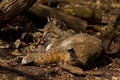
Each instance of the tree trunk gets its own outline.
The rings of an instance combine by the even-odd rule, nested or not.
[[[0,3],[0,23],[2,21],[6,21],[16,16],[22,12],[30,7],[36,0],[2,0]]]

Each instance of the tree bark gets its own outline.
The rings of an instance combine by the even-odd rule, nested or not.
[[[64,8],[58,9],[61,11],[66,14],[75,16],[76,17],[80,18],[86,21],[90,24],[96,24],[101,23],[102,17],[102,12],[100,10],[92,8],[86,7],[73,7],[71,8]]]
[[[16,16],[22,12],[30,7],[36,0],[2,0],[0,3],[0,23],[2,21],[6,21]]]
[[[72,16],[70,16],[61,12],[57,10],[43,5],[38,3],[37,1],[33,6],[29,8],[29,12],[30,12],[39,17],[43,18],[47,18],[49,16],[57,18],[59,20],[60,20],[66,24],[68,28],[70,28],[76,31],[76,32],[83,31],[84,31],[87,26],[87,22],[79,18]]]

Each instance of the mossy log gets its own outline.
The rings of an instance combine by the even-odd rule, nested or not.
[[[33,6],[29,8],[29,12],[30,12],[35,15],[41,18],[47,18],[49,16],[54,17],[63,22],[67,25],[67,27],[72,29],[76,31],[76,32],[83,31],[85,30],[87,26],[87,22],[79,18],[65,14],[53,8],[47,7],[49,6],[45,6],[41,4],[40,5],[37,1]]]
[[[0,3],[0,23],[2,21],[6,21],[12,18],[15,18],[13,17],[19,14],[30,7],[36,0],[2,0]]]
[[[74,7],[70,8],[65,8],[59,9],[60,11],[67,14],[72,15],[76,17],[80,18],[87,21],[88,23],[93,24],[101,23],[102,17],[102,12],[100,10],[86,7]]]

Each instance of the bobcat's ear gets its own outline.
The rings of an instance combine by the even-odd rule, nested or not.
[[[50,22],[54,20],[54,18],[50,16],[47,16],[47,21]]]
[[[49,16],[47,16],[47,21],[50,22],[52,21],[53,24],[58,25],[60,24],[57,18]]]

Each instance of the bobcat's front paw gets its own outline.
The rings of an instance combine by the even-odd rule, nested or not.
[[[25,65],[26,64],[32,63],[34,61],[35,57],[31,54],[28,55],[25,56],[25,58],[24,56],[21,62],[21,64]]]

